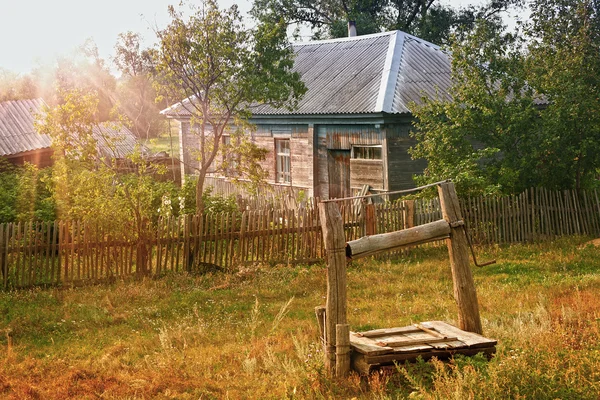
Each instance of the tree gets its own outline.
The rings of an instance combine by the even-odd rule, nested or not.
[[[136,152],[128,157],[132,167],[129,173],[122,172],[115,160],[105,157],[98,148],[98,131],[94,132],[94,127],[98,122],[98,105],[100,101],[96,94],[78,90],[60,93],[65,102],[47,109],[44,117],[36,123],[38,132],[51,136],[54,150],[54,164],[52,170],[51,184],[59,218],[67,220],[81,221],[86,223],[91,235],[102,235],[108,232],[114,237],[123,237],[135,241],[137,246],[137,271],[142,274],[147,272],[148,246],[150,222],[156,222],[163,197],[168,197],[170,202],[177,197],[177,189],[172,182],[157,182],[151,174],[153,167],[143,159],[140,152]],[[102,139],[103,143],[116,140],[110,136]]]
[[[542,172],[553,177],[554,186],[579,189],[596,183],[600,164],[600,3],[596,0],[535,0],[531,2],[532,11],[531,20],[526,27],[526,33],[530,39],[529,54],[526,67],[530,84],[548,100],[548,107],[543,111],[542,128],[546,134],[545,150],[547,155],[538,167]]]
[[[501,14],[512,7],[518,7],[523,0],[491,0],[481,5],[472,5],[459,9],[431,0],[363,0],[343,1],[321,0],[317,1],[299,0],[256,0],[252,12],[255,17],[264,18],[271,15],[284,18],[289,25],[308,25],[313,32],[314,38],[330,37],[334,38],[347,36],[347,21],[356,21],[358,34],[363,35],[388,30],[401,30],[440,45],[448,44],[452,34],[472,30],[476,20],[498,20]]]
[[[30,75],[18,75],[7,70],[0,68],[0,102],[12,100],[31,99],[39,97],[39,89],[37,84]]]
[[[453,88],[454,102],[446,103],[433,99],[425,99],[422,106],[414,107],[417,144],[412,150],[413,158],[426,158],[429,167],[417,181],[425,182],[454,178],[463,193],[495,192],[516,193],[532,186],[542,186],[553,189],[584,188],[594,184],[600,163],[600,130],[598,89],[599,51],[597,13],[589,0],[566,1],[560,0],[536,0],[531,3],[533,21],[526,26],[523,36],[506,34],[501,26],[487,22],[478,23],[476,30],[463,41],[452,46]]]
[[[285,24],[261,22],[253,29],[245,29],[237,5],[222,12],[213,0],[204,0],[199,7],[192,7],[193,14],[185,20],[182,13],[170,6],[171,22],[168,27],[158,33],[160,43],[156,55],[156,69],[162,80],[162,90],[171,98],[186,99],[180,104],[192,114],[191,124],[199,137],[199,146],[196,153],[199,163],[196,191],[197,211],[203,212],[202,198],[205,176],[222,146],[223,136],[226,132],[232,134],[232,142],[237,152],[245,147],[256,148],[249,140],[247,118],[250,114],[250,106],[255,103],[267,103],[277,107],[294,107],[306,89],[297,73],[292,72],[293,52],[287,40]]]
[[[278,19],[284,17],[288,25],[299,24],[306,24],[312,29],[316,39],[324,37],[342,37],[347,36],[347,21],[356,21],[359,35],[379,32],[384,24],[388,0],[362,0],[342,1],[320,0],[316,1],[304,0],[257,0],[254,4],[252,14],[259,19],[263,19],[273,16]]]
[[[140,47],[141,38],[139,34],[131,32],[120,33],[115,48],[115,54],[113,62],[122,74],[118,88],[119,105],[123,112],[132,122],[132,130],[138,138],[149,138],[158,136],[165,128],[164,118],[160,117],[160,110],[155,101],[157,94],[155,87],[154,70],[153,60],[151,51]],[[163,101],[162,108],[166,107]]]

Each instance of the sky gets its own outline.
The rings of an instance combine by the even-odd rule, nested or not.
[[[154,28],[164,28],[169,22],[167,8],[169,4],[178,4],[180,0],[0,0],[0,68],[21,74],[26,73],[37,66],[52,63],[59,56],[71,56],[88,39],[93,39],[97,46],[101,57],[109,61],[119,33],[130,31],[140,33],[144,38],[148,46],[155,42]],[[251,1],[220,0],[219,5],[226,8],[236,2],[244,14],[251,8]],[[462,6],[482,0],[444,0],[445,5]]]

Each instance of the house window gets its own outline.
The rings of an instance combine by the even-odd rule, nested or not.
[[[281,183],[291,183],[291,166],[290,139],[276,139],[275,142],[276,170],[276,182]]]
[[[360,146],[360,145],[356,146],[356,145],[352,147],[352,159],[375,160],[382,160],[382,149],[381,145]]]

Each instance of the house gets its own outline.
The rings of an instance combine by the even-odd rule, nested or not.
[[[41,115],[46,104],[42,99],[36,99],[0,102],[0,157],[15,165],[21,165],[27,162],[36,165],[41,168],[52,165],[52,140],[48,135],[37,133],[35,126],[35,121]],[[93,127],[92,134],[97,143],[98,152],[102,156],[119,160],[124,159],[135,151],[138,144],[137,140],[131,131],[121,123],[115,122],[103,122]]]
[[[401,31],[395,31],[369,35],[294,44],[295,58],[294,70],[300,73],[308,90],[295,111],[273,108],[268,105],[257,105],[252,108],[251,122],[257,126],[252,139],[259,145],[270,150],[263,167],[269,172],[269,182],[274,185],[285,185],[306,190],[309,195],[324,198],[347,197],[367,183],[375,191],[390,191],[414,187],[412,176],[423,171],[426,162],[412,160],[407,151],[415,142],[409,135],[412,118],[410,107],[413,102],[419,103],[424,95],[450,101],[451,69],[449,56],[437,46]],[[194,163],[190,148],[195,148],[198,139],[190,129],[190,115],[183,101],[161,112],[168,117],[179,121],[182,166],[189,174]]]

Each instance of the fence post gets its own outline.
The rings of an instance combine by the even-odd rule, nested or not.
[[[319,214],[322,227],[323,237],[327,258],[327,289],[326,312],[326,325],[325,366],[333,375],[336,363],[336,324],[347,324],[346,281],[346,263],[345,248],[346,244],[342,217],[336,203],[319,203]],[[342,371],[336,373],[344,375],[349,371]]]
[[[3,285],[5,289],[7,288],[8,274],[8,264],[6,254],[8,238],[8,235],[4,236],[5,228],[6,224],[2,223],[0,226],[0,268],[2,275]]]
[[[404,203],[403,212],[404,216],[403,221],[404,219],[404,225],[403,229],[406,229],[411,228],[415,226],[415,200],[406,200],[402,203]]]
[[[459,314],[459,325],[460,329],[480,334],[482,334],[482,329],[475,286],[469,263],[468,243],[467,241],[464,223],[460,209],[458,199],[453,182],[447,182],[439,185],[438,190],[443,218],[450,224],[451,228],[450,238],[446,240],[449,254],[452,273],[455,300],[457,302]]]
[[[366,204],[364,209],[365,211],[365,215],[366,235],[368,236],[377,234],[376,233],[376,225],[375,210],[375,206],[372,202],[371,204]]]

